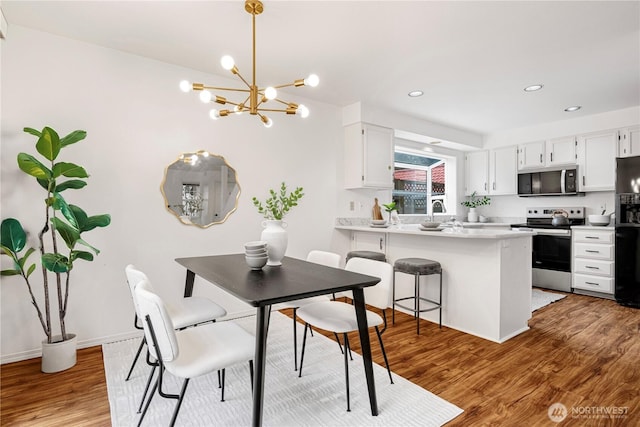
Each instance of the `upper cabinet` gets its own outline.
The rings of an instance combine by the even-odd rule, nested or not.
[[[633,127],[625,128],[620,130],[619,141],[619,149],[618,153],[619,157],[623,157],[640,156],[640,126],[635,126]]]
[[[608,131],[597,132],[578,136],[577,154],[578,160],[578,170],[579,178],[578,191],[582,192],[593,191],[610,191],[614,190],[615,182],[615,160],[618,149],[619,130],[606,130]]]
[[[468,152],[465,156],[465,195],[470,195],[475,192],[479,195],[508,195],[517,193],[517,148],[513,146],[485,151]]]
[[[534,168],[569,165],[576,164],[576,136],[570,136],[540,141],[532,142],[524,144],[518,146],[518,161],[517,165],[519,170]]]
[[[349,189],[358,188],[369,188],[386,189],[393,188],[394,154],[394,134],[392,129],[364,123],[355,123],[344,128],[345,178],[345,188]]]

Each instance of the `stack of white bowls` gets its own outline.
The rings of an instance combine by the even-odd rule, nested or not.
[[[253,270],[260,270],[266,264],[268,259],[267,248],[267,242],[263,241],[253,241],[245,243],[245,258],[247,263],[251,268]]]

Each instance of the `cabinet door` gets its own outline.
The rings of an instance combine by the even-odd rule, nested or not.
[[[364,170],[364,186],[376,188],[393,188],[394,152],[393,130],[391,129],[367,124],[363,126],[364,132],[364,162],[363,166]]]
[[[538,141],[520,145],[518,147],[518,169],[537,168],[544,165],[545,145],[544,141]]]
[[[506,195],[517,194],[517,147],[514,146],[491,150],[490,154],[490,186],[489,193],[496,195]]]
[[[555,166],[576,164],[576,136],[569,136],[571,137],[556,138],[548,140],[546,144],[547,154],[547,165],[551,166]]]
[[[640,126],[629,127],[621,131],[620,139],[619,156],[621,157],[640,156]]]
[[[381,252],[386,254],[386,233],[368,232],[352,232],[351,250],[365,250],[370,251]]]
[[[606,131],[579,136],[577,149],[578,159],[578,172],[580,176],[578,187],[579,191],[610,191],[614,190],[615,180],[615,160],[617,151],[618,137],[618,132],[615,130]]]
[[[483,195],[488,194],[488,179],[489,151],[477,151],[475,152],[470,152],[465,155],[465,195],[471,195],[474,191],[479,195]]]

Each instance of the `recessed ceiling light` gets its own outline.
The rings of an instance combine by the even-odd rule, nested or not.
[[[581,109],[581,106],[572,106],[565,108],[564,112],[573,112],[578,110]]]
[[[536,84],[524,88],[524,91],[529,92],[537,91],[543,88],[543,85],[541,84]]]
[[[424,93],[423,91],[419,90],[415,90],[408,93],[409,98],[410,97],[418,97],[423,95]]]

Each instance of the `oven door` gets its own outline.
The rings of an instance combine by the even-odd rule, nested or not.
[[[534,268],[566,272],[571,272],[571,230],[539,229],[532,239],[533,252],[532,257],[532,267]]]

